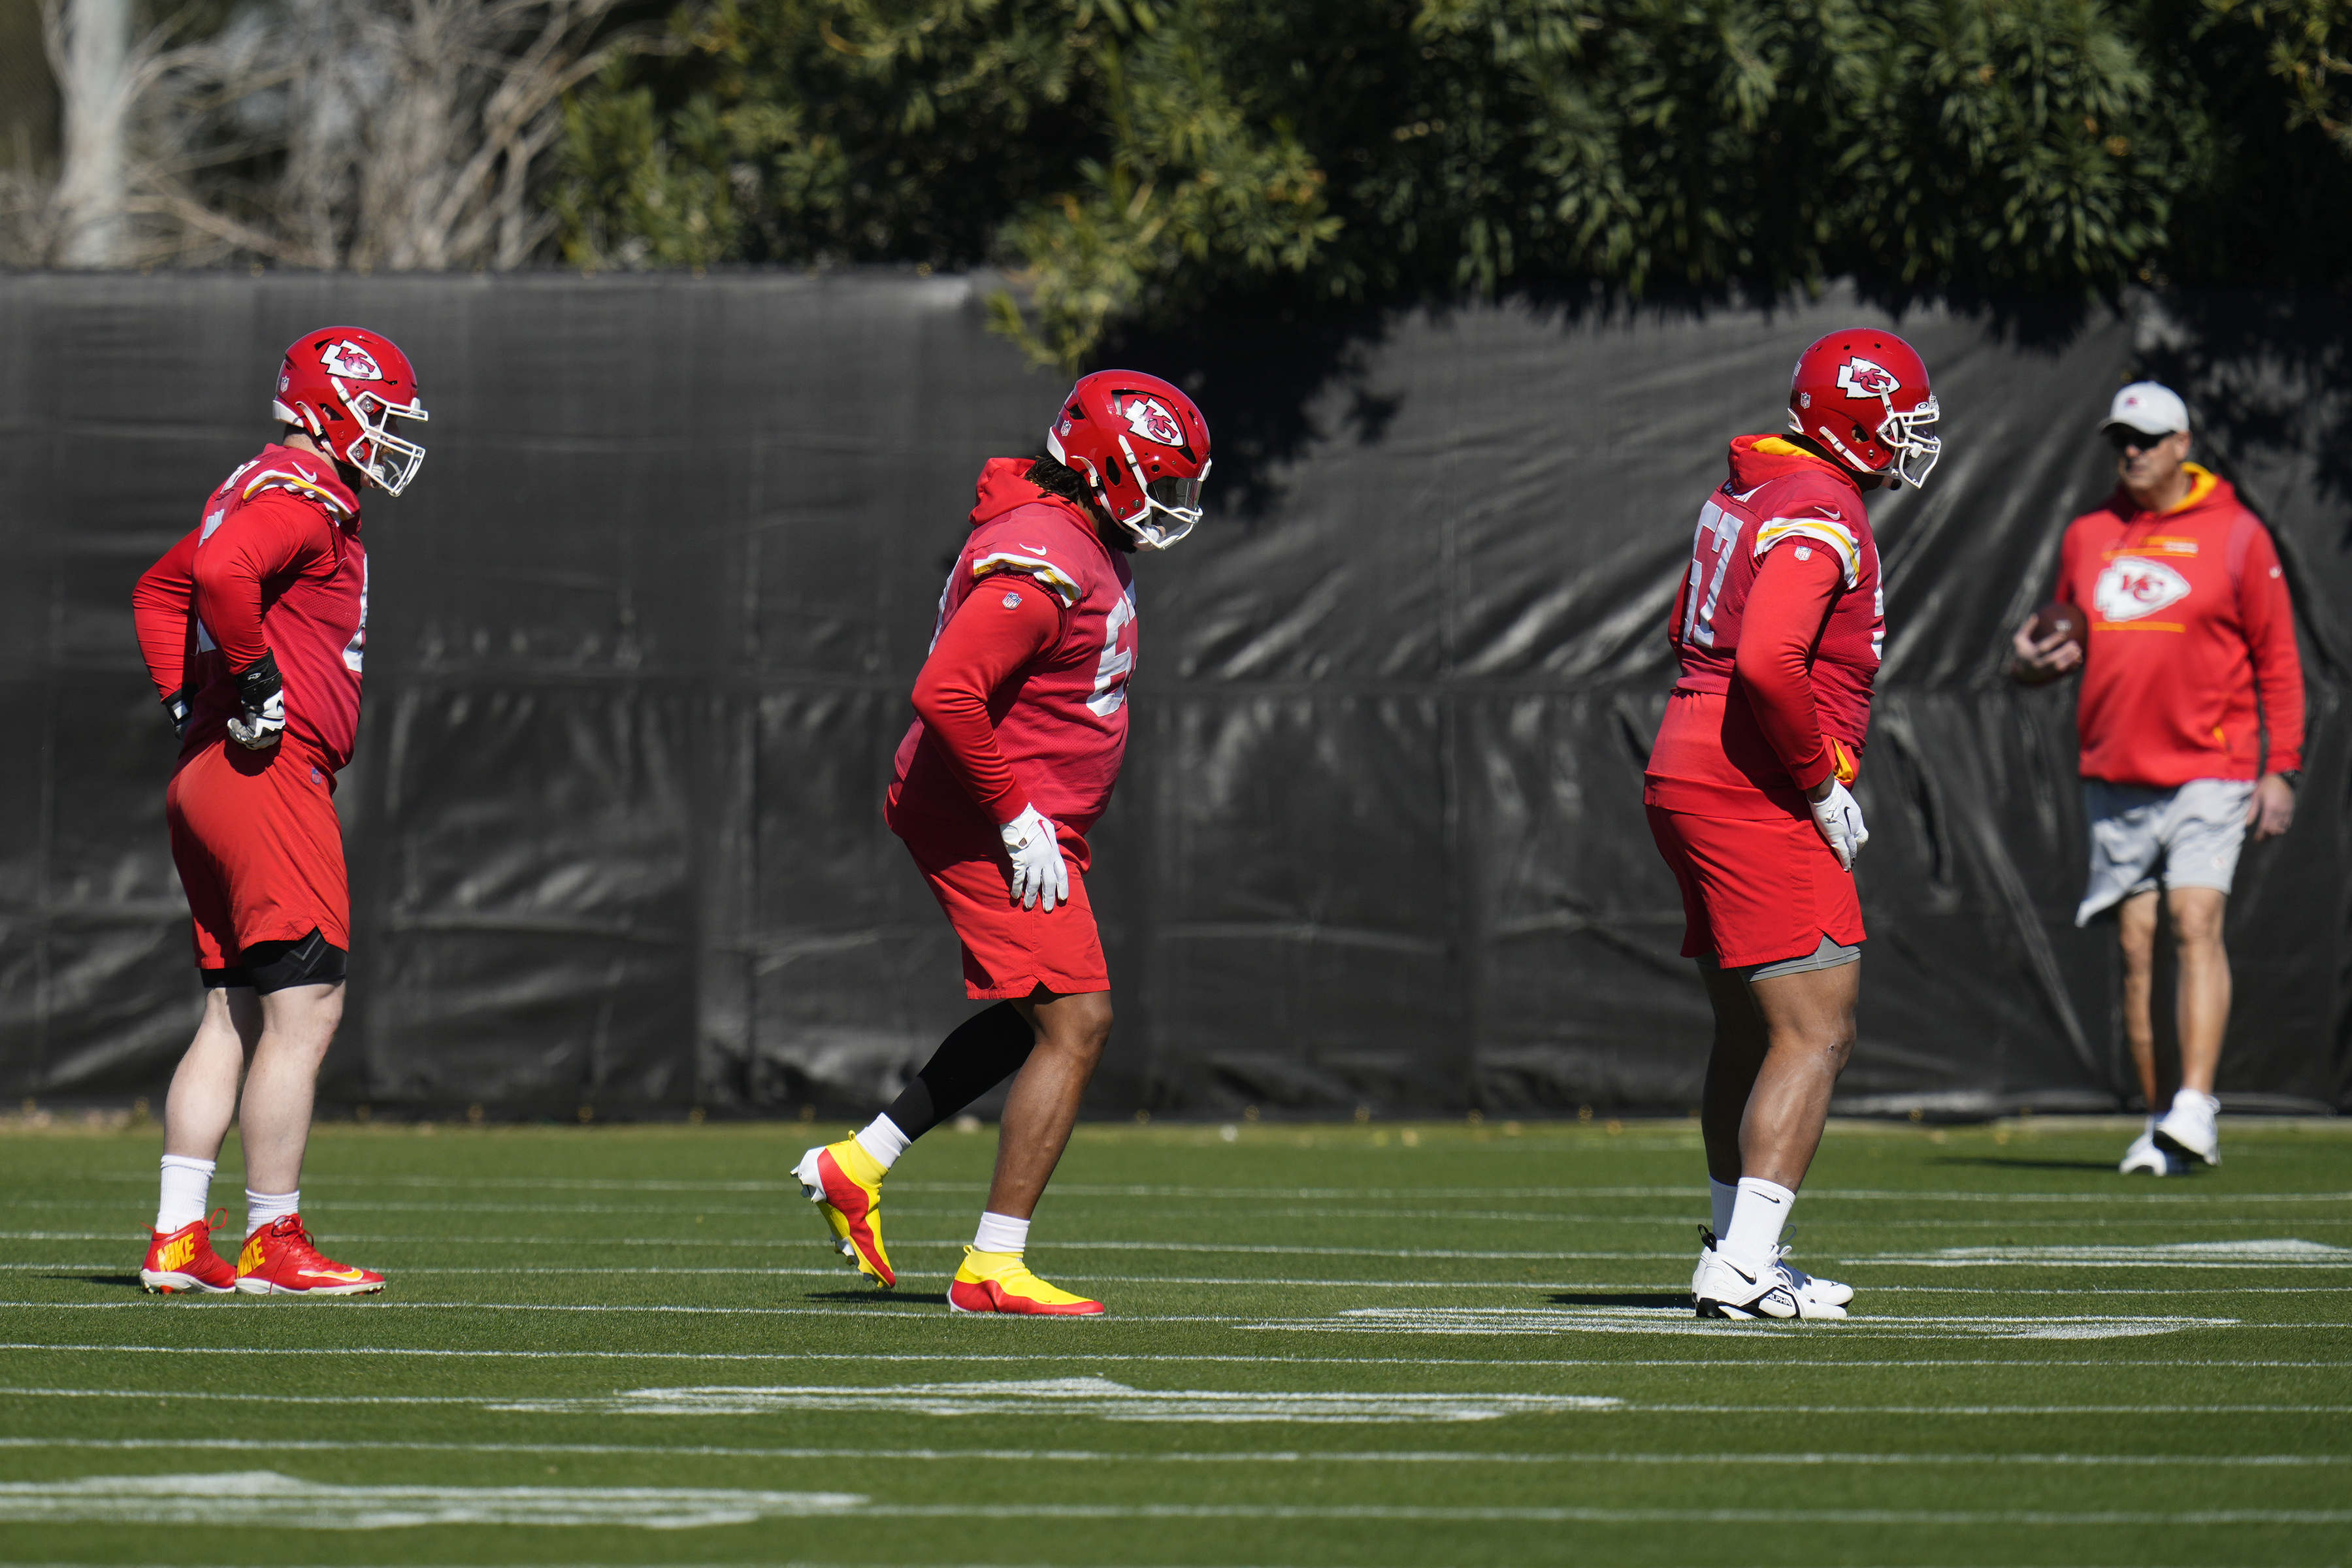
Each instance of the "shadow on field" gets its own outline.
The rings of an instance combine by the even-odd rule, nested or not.
[[[41,1277],[60,1281],[87,1283],[102,1286],[138,1289],[142,1285],[137,1273],[122,1274],[94,1274],[52,1273]]]
[[[890,1290],[845,1289],[842,1289],[806,1292],[804,1299],[811,1301],[837,1301],[887,1303],[897,1302],[947,1305],[947,1295],[943,1292],[913,1292],[898,1289]]]
[[[1555,1292],[1548,1298],[1554,1305],[1568,1306],[1648,1308],[1690,1308],[1692,1299],[1689,1290],[1683,1291],[1594,1293],[1581,1292]]]

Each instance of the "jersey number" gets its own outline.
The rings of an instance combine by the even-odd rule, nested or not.
[[[1126,686],[1136,658],[1132,650],[1122,650],[1119,646],[1123,631],[1137,619],[1130,595],[1122,594],[1115,602],[1106,616],[1106,639],[1099,660],[1094,689],[1087,705],[1097,716],[1106,718],[1121,709],[1126,700]]]
[[[1694,552],[1683,626],[1683,641],[1713,647],[1716,639],[1713,616],[1746,520],[1709,501],[1703,509],[1696,529]]]

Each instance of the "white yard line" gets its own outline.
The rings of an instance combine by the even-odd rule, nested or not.
[[[312,1452],[373,1451],[769,1459],[882,1460],[953,1463],[971,1461],[1129,1464],[1447,1464],[1518,1466],[1594,1465],[1806,1468],[1863,1467],[2318,1468],[2352,1466],[2352,1455],[2156,1455],[2054,1453],[1683,1453],[1585,1451],[1549,1452],[1253,1450],[1117,1452],[1059,1448],[960,1448],[736,1447],[703,1445],[478,1443],[330,1439],[0,1437],[0,1448],[54,1448],[135,1451]]]
[[[2040,1416],[2058,1415],[2352,1415],[2352,1405],[1896,1405],[1679,1404],[1627,1400],[1579,1414],[1697,1414],[1725,1415],[1880,1415],[1952,1416]],[[0,1396],[93,1399],[187,1400],[266,1404],[483,1406],[515,1403],[488,1396],[330,1394],[313,1395],[253,1392],[193,1393],[180,1389],[149,1390],[0,1387]]]
[[[731,1363],[997,1363],[1027,1365],[1038,1363],[1272,1364],[1305,1366],[1453,1366],[1480,1368],[1626,1367],[1722,1370],[1805,1368],[1854,1369],[1917,1368],[2143,1369],[2179,1370],[2178,1358],[2141,1361],[1996,1357],[1877,1360],[1835,1358],[1728,1362],[1685,1357],[1649,1359],[1504,1358],[1410,1356],[1292,1356],[1242,1352],[1229,1354],[1075,1351],[1066,1346],[1050,1346],[1028,1354],[990,1354],[967,1352],[684,1352],[645,1350],[526,1350],[423,1347],[285,1347],[0,1342],[0,1352],[278,1357],[327,1356],[438,1359],[635,1361]],[[2198,1366],[2280,1370],[2340,1370],[2348,1363],[2339,1361],[2200,1358]]]

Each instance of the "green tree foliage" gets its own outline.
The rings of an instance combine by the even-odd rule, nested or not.
[[[1888,300],[2108,293],[2138,278],[2336,281],[2352,275],[2352,89],[2344,0],[703,0],[673,16],[669,55],[619,59],[571,102],[564,172],[552,196],[568,260],[585,266],[898,260],[941,266],[1004,264],[1029,285],[1025,310],[1001,300],[998,322],[1044,361],[1081,362],[1108,330],[1239,289],[1269,289],[1353,305],[1606,289],[1622,297],[1807,288],[1845,275]]]

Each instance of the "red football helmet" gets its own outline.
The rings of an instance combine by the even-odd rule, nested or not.
[[[1165,380],[1139,373],[1116,369],[1090,374],[1077,381],[1046,437],[1051,458],[1084,475],[1102,508],[1148,550],[1164,550],[1186,535],[1201,518],[1200,494],[1211,467],[1209,432],[1200,410],[1187,395]]]
[[[272,410],[279,420],[300,426],[337,458],[359,469],[368,482],[396,496],[414,479],[425,449],[397,434],[396,420],[425,421],[429,416],[418,398],[415,372],[405,354],[387,338],[363,329],[338,325],[305,334],[286,351]]]
[[[1795,365],[1790,399],[1789,428],[1823,445],[1852,470],[1884,475],[1916,487],[1922,485],[1937,459],[1941,444],[1934,432],[1939,412],[1923,360],[1905,340],[1886,331],[1856,328],[1827,334],[1806,349]]]

